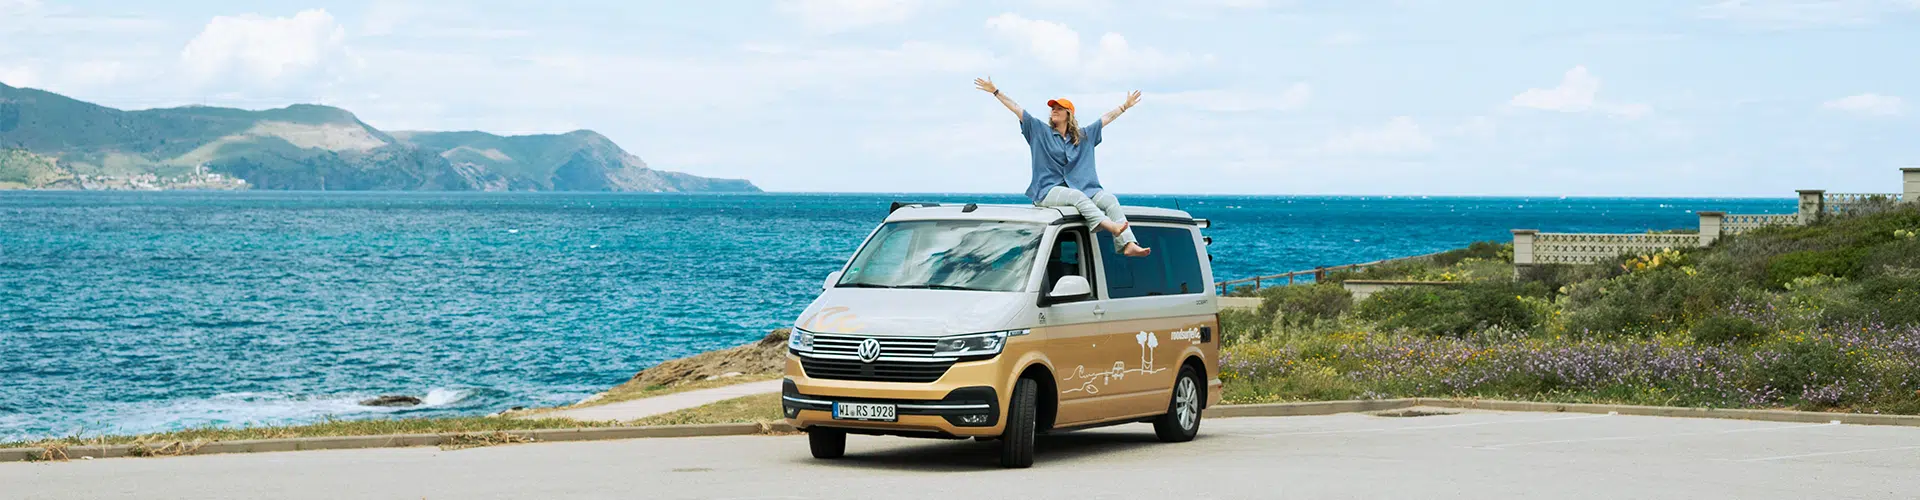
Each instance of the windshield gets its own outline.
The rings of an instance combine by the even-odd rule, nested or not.
[[[889,223],[883,226],[854,258],[837,286],[844,287],[941,289],[1010,292],[1024,291],[1043,227],[1037,224],[988,221],[913,221]]]

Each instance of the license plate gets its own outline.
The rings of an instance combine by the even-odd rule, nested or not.
[[[836,403],[833,408],[833,418],[838,419],[859,420],[896,421],[896,406],[888,404]]]

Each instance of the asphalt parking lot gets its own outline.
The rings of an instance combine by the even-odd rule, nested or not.
[[[1298,417],[1208,419],[1194,443],[1158,444],[1149,425],[1131,425],[1044,437],[1033,469],[1003,470],[995,467],[996,443],[853,436],[845,460],[812,460],[803,436],[755,436],[526,444],[448,451],[430,447],[0,464],[0,498],[820,498],[1055,498],[1080,500],[1104,498],[1368,498],[1781,498],[1920,498],[1920,428],[1580,414],[1438,410],[1455,414],[1394,417],[1356,414]]]

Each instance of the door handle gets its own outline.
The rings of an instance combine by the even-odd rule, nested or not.
[[[1103,316],[1105,313],[1104,309],[1099,307],[1095,307],[1092,311],[1094,315],[1099,316]]]

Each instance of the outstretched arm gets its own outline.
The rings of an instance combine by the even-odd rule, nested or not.
[[[1137,90],[1130,93],[1123,104],[1102,116],[1102,126],[1109,124],[1116,119],[1128,109],[1132,107],[1138,103],[1141,94]]]
[[[992,94],[1019,119],[1024,116],[1024,111],[1009,97],[1001,93],[993,83],[988,79],[975,79],[976,87],[981,90]]]

